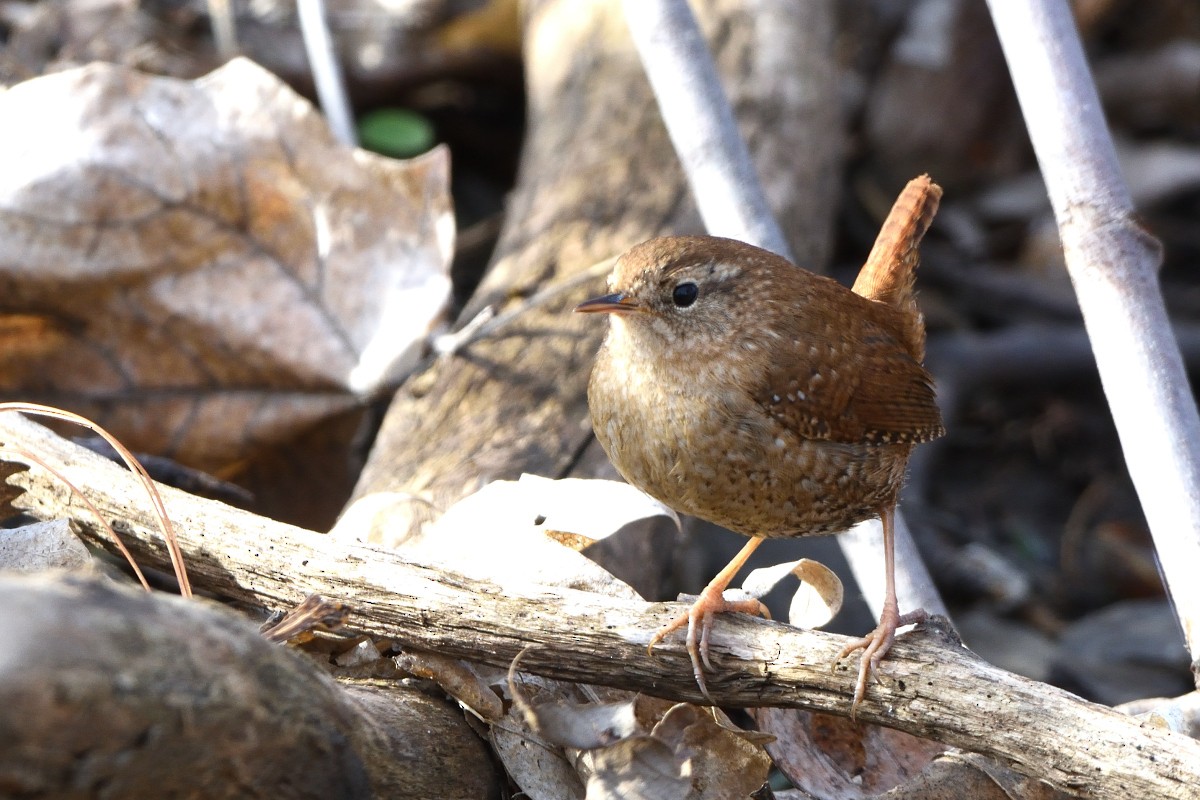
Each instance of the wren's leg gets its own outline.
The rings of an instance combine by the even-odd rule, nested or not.
[[[755,599],[735,601],[725,601],[723,594],[733,577],[762,542],[762,537],[753,537],[718,575],[713,578],[696,599],[688,611],[657,631],[646,648],[650,653],[656,644],[673,631],[687,625],[687,646],[697,683],[703,695],[711,701],[704,679],[702,665],[712,669],[708,656],[709,636],[713,614],[728,612],[741,612],[761,615],[769,618],[770,614],[762,603]]]
[[[895,583],[894,532],[894,505],[881,510],[885,556],[886,581],[884,606],[881,613],[879,625],[870,634],[844,647],[838,656],[838,661],[858,649],[864,650],[860,659],[858,678],[851,707],[852,718],[865,695],[868,679],[890,649],[897,629],[906,625],[925,621],[929,616],[922,608],[903,615],[899,615]]]

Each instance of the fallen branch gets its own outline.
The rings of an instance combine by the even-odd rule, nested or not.
[[[291,607],[313,592],[344,602],[354,612],[349,626],[392,639],[404,646],[506,667],[522,648],[533,645],[521,664],[526,671],[560,679],[607,685],[683,701],[700,701],[683,645],[674,639],[661,644],[652,660],[645,649],[650,636],[678,607],[538,585],[503,585],[466,579],[427,565],[408,563],[396,552],[340,542],[336,538],[279,523],[177,491],[163,489],[195,586],[230,599],[270,607]],[[1098,798],[1191,797],[1200,781],[1200,743],[1183,735],[1139,725],[1138,720],[988,665],[948,638],[925,631],[902,637],[888,656],[885,682],[871,687],[857,717],[992,757],[1064,790]],[[780,706],[847,715],[855,675],[850,661],[829,669],[845,637],[736,616],[718,619],[714,631],[711,694],[726,707]],[[37,452],[51,465],[74,476],[79,485],[109,487],[108,494],[94,500],[146,566],[165,567],[170,561],[133,479],[112,464],[13,414],[0,418],[0,443]],[[98,547],[111,547],[62,486],[36,469],[10,479],[28,489],[18,502],[40,518],[72,517]]]

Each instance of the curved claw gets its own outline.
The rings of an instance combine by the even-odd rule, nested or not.
[[[697,685],[704,697],[710,702],[715,703],[708,691],[703,669],[714,670],[709,654],[710,637],[714,615],[719,613],[740,612],[769,616],[765,606],[757,600],[726,600],[720,590],[713,590],[705,589],[684,614],[677,617],[656,632],[648,645],[648,651],[653,658],[653,647],[675,630],[687,626],[686,644]]]
[[[857,709],[865,697],[868,679],[874,674],[877,682],[880,664],[892,646],[897,629],[905,625],[922,622],[928,618],[927,612],[920,609],[901,616],[894,607],[885,607],[879,625],[869,634],[848,644],[839,653],[833,667],[844,658],[860,648],[863,652],[860,657],[858,675],[851,707],[851,719],[855,718]]]

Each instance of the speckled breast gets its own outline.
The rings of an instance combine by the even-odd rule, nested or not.
[[[837,533],[878,514],[897,499],[912,444],[873,445],[802,439],[779,425],[750,397],[718,394],[683,395],[663,385],[641,386],[627,374],[612,370],[596,370],[589,385],[589,399],[596,436],[617,469],[627,481],[680,512],[702,518],[748,536],[787,537]]]

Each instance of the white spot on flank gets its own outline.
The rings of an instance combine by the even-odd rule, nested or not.
[[[801,391],[797,391],[796,394],[797,398],[801,401],[803,401],[806,399],[806,395]]]
[[[776,394],[772,396],[772,402],[777,403],[781,402],[781,399],[779,395]]]
[[[785,441],[781,438],[775,438],[775,446],[779,448],[785,447]]]

